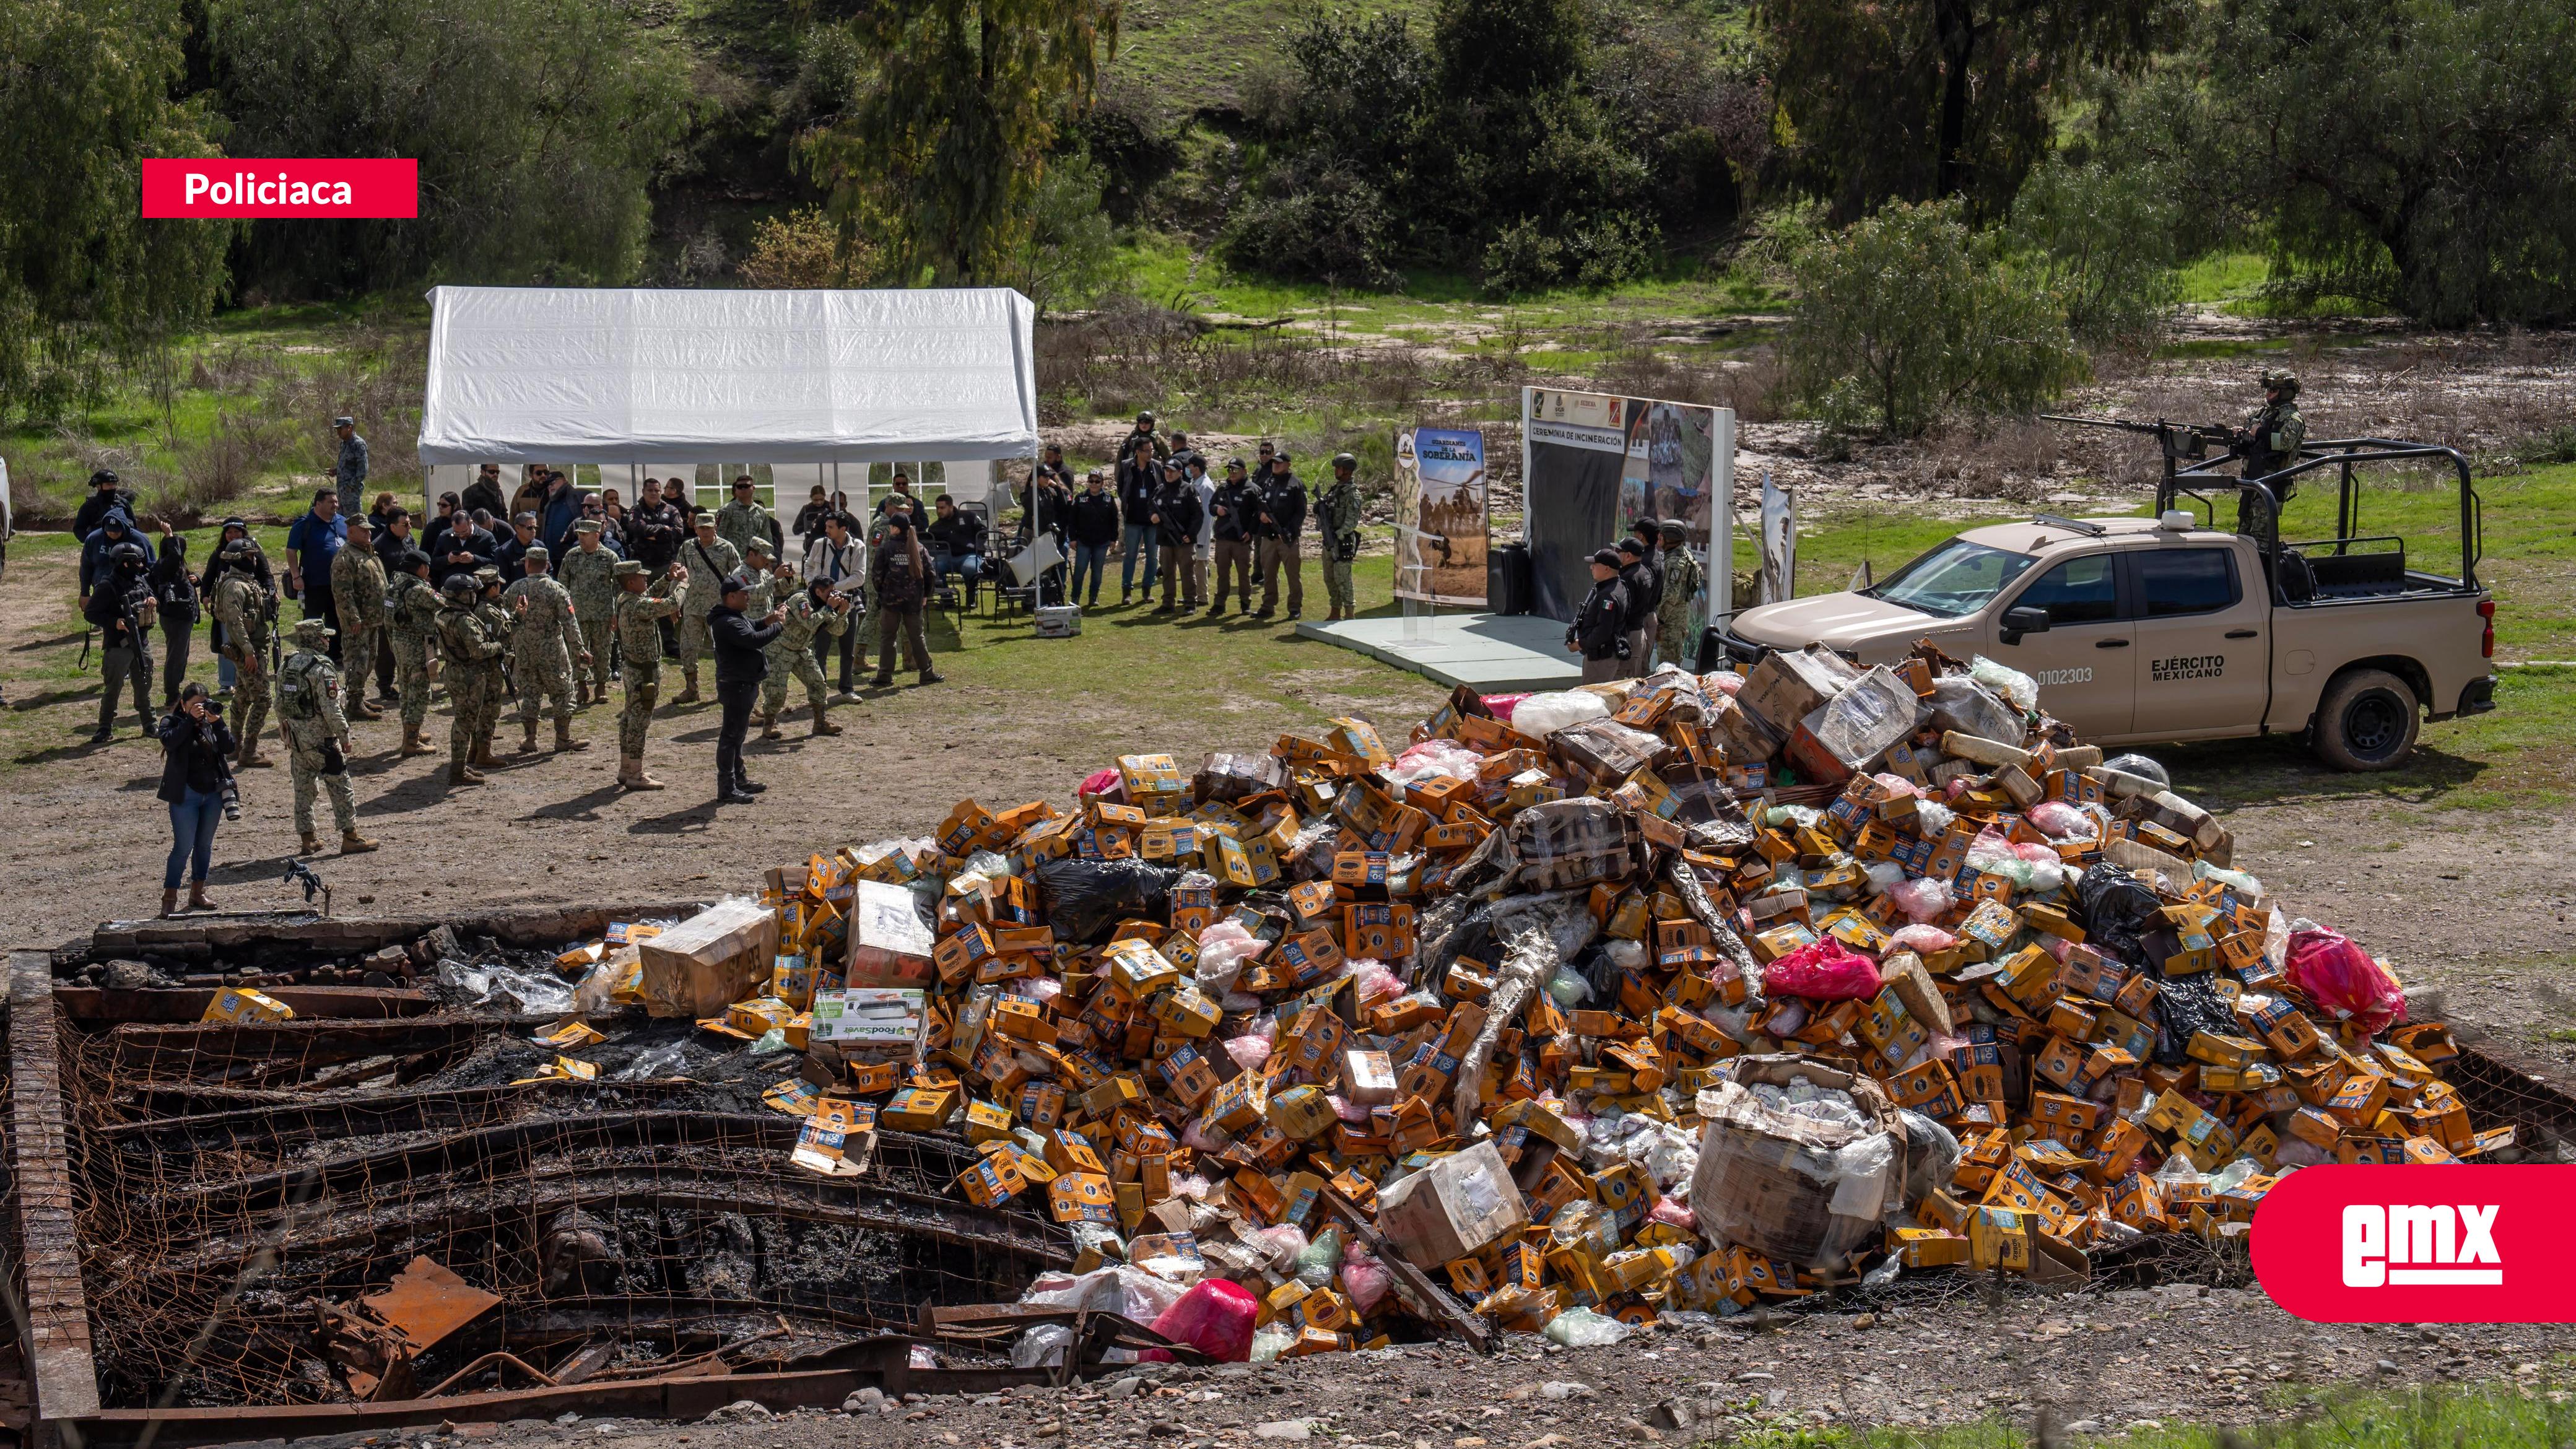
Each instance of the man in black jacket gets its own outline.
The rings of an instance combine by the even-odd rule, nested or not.
[[[1159,535],[1151,517],[1160,487],[1162,471],[1150,439],[1133,439],[1117,464],[1116,489],[1123,520],[1121,605],[1128,603],[1139,587],[1149,596],[1153,591],[1158,565]],[[1144,575],[1140,586],[1135,575],[1141,557]]]
[[[72,533],[74,538],[84,540],[99,529],[110,509],[120,509],[132,517],[136,501],[134,495],[121,487],[118,475],[111,470],[99,469],[92,474],[89,482],[93,491],[76,512]]]
[[[106,743],[113,738],[113,720],[119,696],[129,678],[137,715],[146,734],[155,730],[150,700],[151,659],[148,635],[156,615],[150,579],[152,562],[140,540],[117,543],[109,550],[103,575],[93,582],[84,606],[84,620],[104,635],[102,659],[105,684],[93,743]]]
[[[459,574],[471,574],[480,568],[492,565],[497,544],[491,532],[475,514],[459,510],[439,541],[440,552],[434,556],[433,583],[443,587],[446,578]]]
[[[194,626],[203,612],[199,593],[187,565],[187,539],[164,524],[160,551],[148,574],[163,645],[163,709],[175,711],[186,674]]]
[[[1203,513],[1195,487],[1190,484],[1181,463],[1167,462],[1161,465],[1164,475],[1149,517],[1157,532],[1163,589],[1162,601],[1153,614],[1171,614],[1181,607],[1177,599],[1186,589],[1190,563]]]
[[[933,576],[943,584],[951,571],[961,576],[965,584],[965,607],[970,611],[975,607],[984,565],[986,529],[982,518],[959,509],[952,496],[942,492],[934,502],[936,517],[925,531],[925,541],[932,557]],[[1040,486],[1052,488],[1051,480]]]
[[[1623,657],[1629,649],[1626,626],[1631,607],[1626,587],[1621,580],[1621,556],[1612,549],[1601,549],[1591,556],[1590,569],[1594,582],[1566,635],[1566,647],[1583,657],[1582,682],[1589,684],[1614,680],[1623,676]]]
[[[1069,603],[1083,594],[1088,577],[1088,598],[1081,601],[1096,608],[1109,550],[1120,537],[1121,520],[1117,500],[1107,491],[1105,473],[1095,468],[1087,476],[1085,490],[1075,495],[1066,512],[1073,557]]]
[[[504,495],[498,463],[487,463],[482,465],[477,478],[468,485],[461,495],[459,512],[466,514],[480,508],[496,518],[506,516],[508,500]]]
[[[1620,576],[1627,595],[1628,609],[1621,628],[1629,647],[1622,653],[1627,666],[1617,678],[1643,673],[1648,653],[1647,641],[1659,607],[1659,580],[1650,563],[1651,552],[1632,535],[1616,544]]]
[[[1307,502],[1304,486],[1293,472],[1291,456],[1284,449],[1274,454],[1270,475],[1259,480],[1262,510],[1258,520],[1258,562],[1262,583],[1262,601],[1254,617],[1265,620],[1273,615],[1278,595],[1279,572],[1284,565],[1287,575],[1287,619],[1299,619],[1302,609],[1302,563],[1300,547]]]
[[[722,601],[707,617],[715,654],[715,687],[721,712],[717,751],[717,803],[751,803],[765,787],[748,780],[740,759],[748,726],[767,667],[765,649],[782,631],[783,610],[774,608],[756,622],[743,614],[756,582],[749,574],[737,572],[724,580]]]
[[[1220,617],[1230,583],[1238,595],[1238,613],[1250,613],[1253,577],[1252,554],[1253,540],[1261,507],[1261,495],[1248,480],[1244,463],[1238,458],[1228,462],[1224,481],[1218,487],[1210,506],[1215,519],[1212,534],[1213,582],[1208,617]]]

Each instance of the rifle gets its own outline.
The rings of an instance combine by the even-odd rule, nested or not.
[[[2207,457],[2210,444],[2215,444],[2231,457],[2241,450],[2234,430],[2222,426],[2175,422],[2159,419],[2151,423],[2126,420],[2042,414],[2041,419],[2155,436],[2167,458],[2197,461]]]
[[[270,658],[269,676],[273,680],[282,670],[282,654],[278,624],[279,602],[275,593],[264,594],[264,615],[269,636],[268,647]]]

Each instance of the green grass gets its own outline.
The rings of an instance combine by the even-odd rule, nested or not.
[[[2276,1406],[2290,1416],[2279,1421],[2237,1426],[2191,1424],[2073,1434],[2058,1430],[2043,1439],[2034,1426],[1989,1422],[1943,1429],[1757,1426],[1700,1442],[1704,1449],[1723,1444],[1735,1449],[2016,1449],[2108,1443],[2135,1449],[2511,1449],[2560,1449],[2576,1431],[2576,1410],[2562,1390],[2523,1390],[2500,1382],[2467,1389],[2425,1388],[2380,1393],[2350,1389],[2301,1391]]]
[[[1157,101],[1181,112],[1232,104],[1244,84],[1261,66],[1284,65],[1285,40],[1318,13],[1338,21],[1353,22],[1388,11],[1410,16],[1418,33],[1427,30],[1432,6],[1422,0],[1305,0],[1130,0],[1120,13],[1120,46],[1109,68],[1150,84]]]
[[[2259,254],[2244,252],[2213,253],[2182,269],[2177,278],[2182,302],[2194,304],[2228,303],[2253,298],[2271,274],[2268,262]]]

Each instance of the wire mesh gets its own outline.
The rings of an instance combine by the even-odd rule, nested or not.
[[[462,1016],[382,1021],[144,1024],[63,1033],[81,1242],[104,1393],[113,1404],[259,1405],[328,1402],[423,1391],[479,1357],[506,1350],[526,1368],[490,1360],[448,1390],[525,1386],[529,1372],[638,1377],[714,1351],[736,1367],[911,1326],[919,1306],[1011,1299],[1038,1268],[1068,1256],[1062,1232],[1029,1214],[983,1212],[955,1199],[950,1182],[973,1158],[962,1142],[881,1133],[863,1177],[829,1179],[789,1164],[800,1121],[760,1105],[760,1088],[793,1071],[796,1058],[696,1051],[730,1066],[733,1079],[529,1080],[556,1053],[525,1036],[528,1023]],[[351,1308],[422,1257],[501,1299],[496,1308],[414,1356],[399,1383],[348,1345]],[[682,1062],[686,1022],[639,1030],[624,1054]]]

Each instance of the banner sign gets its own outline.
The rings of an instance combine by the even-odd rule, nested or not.
[[[2322,1164],[2281,1176],[2259,1199],[2251,1226],[2251,1255],[2260,1285],[2282,1309],[2304,1320],[2341,1323],[2560,1323],[2576,1321],[2576,1265],[2565,1249],[2566,1204],[2576,1188],[2576,1167],[2551,1164]]]
[[[254,158],[156,159],[142,161],[141,215],[147,219],[260,218],[405,219],[418,216],[418,163],[416,159]]]
[[[1533,613],[1570,622],[1590,584],[1587,562],[1593,551],[1614,543],[1637,518],[1680,519],[1691,546],[1705,549],[1706,575],[1730,578],[1734,416],[1730,409],[1558,389],[1524,388],[1525,525],[1532,553]],[[1693,620],[1705,619],[1706,595],[1694,604]]]
[[[1440,604],[1482,607],[1487,603],[1489,517],[1483,435],[1476,429],[1419,428],[1399,431],[1395,445],[1398,529],[1395,596]]]

